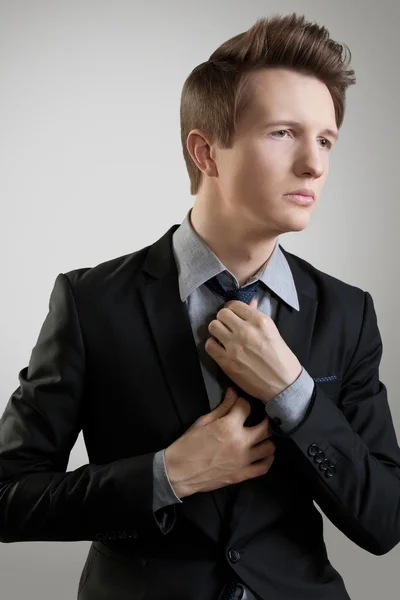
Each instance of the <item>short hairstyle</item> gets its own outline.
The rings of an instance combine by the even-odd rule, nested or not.
[[[185,81],[181,94],[180,115],[182,148],[190,180],[190,194],[197,195],[204,175],[193,160],[186,146],[188,134],[193,129],[200,129],[210,139],[210,143],[217,143],[224,148],[231,148],[236,126],[250,98],[248,91],[251,73],[257,69],[278,67],[291,69],[302,74],[315,76],[328,87],[333,101],[337,128],[341,128],[345,110],[345,93],[348,86],[356,82],[353,70],[348,69],[351,53],[347,45],[338,43],[329,37],[329,32],[325,27],[306,20],[305,16],[294,13],[288,15],[275,14],[268,18],[259,18],[250,29],[231,38],[223,43],[213,52],[208,60],[194,68]]]

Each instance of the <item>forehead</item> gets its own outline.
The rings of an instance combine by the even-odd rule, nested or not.
[[[246,126],[257,124],[267,119],[275,121],[284,120],[291,120],[318,127],[337,130],[335,116],[335,112],[332,97],[326,85],[315,77],[284,68],[269,68],[261,69],[249,74],[246,108],[242,116]]]

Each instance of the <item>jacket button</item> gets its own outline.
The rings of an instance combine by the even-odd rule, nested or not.
[[[315,444],[311,444],[308,448],[308,454],[311,456],[315,456],[319,451],[319,447]]]
[[[237,563],[240,559],[240,554],[237,550],[233,549],[230,549],[228,552],[228,556],[229,560],[233,563]]]
[[[325,471],[325,476],[327,477],[331,477],[335,475],[337,471],[336,472],[336,468],[335,464],[330,461],[329,462],[329,463],[326,470]]]
[[[137,533],[134,529],[129,529],[131,530],[127,530],[127,533],[128,539],[134,539],[138,538],[138,534]]]
[[[324,453],[321,451],[319,451],[314,457],[314,461],[319,464],[322,463],[325,457]]]

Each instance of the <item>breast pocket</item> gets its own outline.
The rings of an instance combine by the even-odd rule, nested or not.
[[[317,386],[325,392],[329,397],[333,399],[333,398],[337,399],[340,393],[342,385],[342,377],[338,376],[326,376],[324,377],[313,377],[314,380]]]

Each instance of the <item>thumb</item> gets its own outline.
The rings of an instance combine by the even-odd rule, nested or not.
[[[223,416],[228,413],[235,403],[239,395],[233,387],[229,386],[226,391],[223,401],[212,411],[214,414],[218,411],[217,419]]]
[[[225,416],[231,409],[235,403],[239,395],[233,387],[228,387],[223,400],[215,409],[203,416],[198,419],[199,422],[198,425],[203,426]]]

